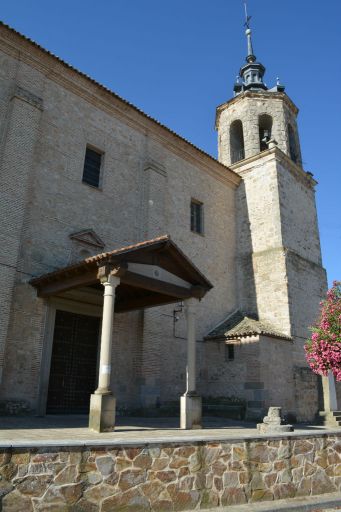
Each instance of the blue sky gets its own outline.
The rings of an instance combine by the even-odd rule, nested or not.
[[[217,138],[214,129],[215,107],[231,97],[234,78],[245,58],[246,46],[243,25],[243,0],[67,0],[14,0],[2,0],[0,11],[2,20],[113,90],[212,155],[217,156]],[[341,248],[341,174],[340,159],[341,133],[341,70],[340,59],[341,37],[341,0],[312,1],[308,0],[287,0],[283,2],[271,2],[267,0],[248,0],[249,12],[252,16],[254,52],[267,69],[265,80],[268,86],[273,85],[277,75],[286,86],[286,92],[300,109],[299,125],[304,165],[318,180],[317,201],[323,260],[330,281],[341,278],[340,260]]]

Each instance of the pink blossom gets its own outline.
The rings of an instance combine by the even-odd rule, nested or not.
[[[314,328],[311,337],[305,345],[306,358],[312,370],[316,373],[322,375],[327,375],[329,370],[331,370],[337,381],[341,381],[341,286],[341,281],[334,281],[333,286],[327,293],[326,301],[322,301],[320,319]]]

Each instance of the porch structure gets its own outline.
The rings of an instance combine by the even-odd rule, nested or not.
[[[93,430],[99,432],[114,430],[116,401],[110,388],[111,366],[111,355],[114,313],[130,311],[182,301],[184,302],[187,321],[187,347],[186,390],[181,399],[180,427],[184,429],[200,428],[202,412],[201,398],[196,393],[196,350],[195,323],[197,302],[213,287],[206,278],[182,252],[167,235],[87,258],[77,263],[33,279],[29,282],[37,289],[38,296],[47,299],[70,291],[77,288],[100,289],[104,288],[98,381],[98,387],[91,396],[89,426]]]

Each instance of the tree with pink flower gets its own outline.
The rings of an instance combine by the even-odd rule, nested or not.
[[[327,293],[327,298],[320,303],[321,307],[321,311],[320,318],[317,324],[311,328],[312,334],[310,339],[308,339],[305,345],[306,358],[312,370],[319,375],[326,376],[331,371],[337,381],[341,381],[341,281],[334,281],[332,287]]]

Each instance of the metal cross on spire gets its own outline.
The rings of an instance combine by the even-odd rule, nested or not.
[[[247,9],[247,2],[248,1],[244,0],[245,19],[245,21],[244,26],[248,29],[250,29],[250,24],[251,16],[248,16]]]
[[[251,16],[248,15],[247,8],[247,0],[244,0],[245,20],[244,27],[245,25],[246,29],[245,33],[247,37],[248,51],[247,61],[251,61],[250,62],[255,60],[255,58],[253,54],[253,50],[251,37],[251,33],[250,24]]]
[[[247,50],[246,63],[241,67],[237,78],[234,85],[234,90],[235,96],[245,91],[267,91],[268,87],[263,80],[265,68],[256,58],[253,51],[252,38],[252,33],[250,25],[251,16],[248,15],[248,4],[247,0],[243,0],[245,16],[245,21],[244,25],[245,29],[245,34],[247,41]],[[277,83],[275,87],[270,90],[273,92],[283,92],[285,88],[280,83],[278,78]]]

